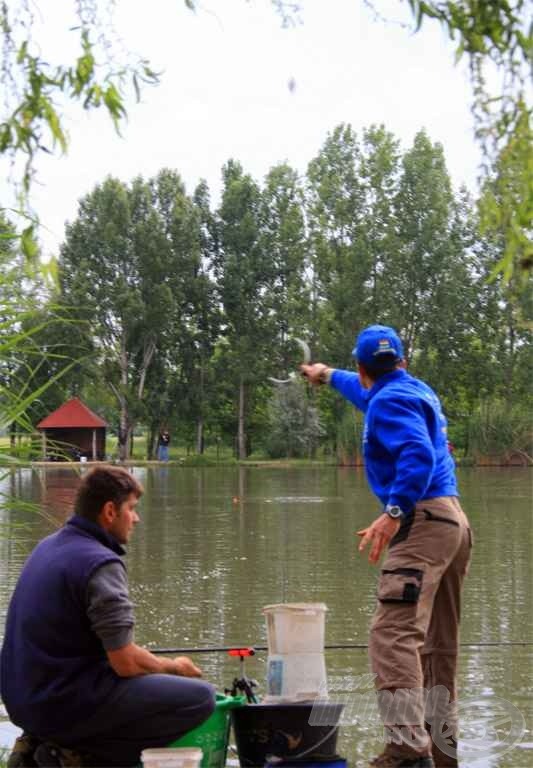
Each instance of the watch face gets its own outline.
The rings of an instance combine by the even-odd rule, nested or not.
[[[388,515],[394,519],[400,518],[402,515],[402,511],[400,507],[396,506],[389,506],[391,507],[386,507],[386,510],[385,510]]]

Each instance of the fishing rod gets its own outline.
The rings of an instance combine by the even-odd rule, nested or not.
[[[216,646],[189,648],[149,648],[150,652],[157,655],[193,654],[226,653],[232,656],[253,656],[257,652],[261,652],[268,651],[268,647],[256,645],[252,646],[243,646],[235,645],[233,646]],[[528,647],[533,646],[533,641],[481,641],[479,642],[466,642],[460,643],[460,647],[467,648],[514,647]],[[360,643],[347,644],[346,642],[339,644],[329,644],[324,646],[324,650],[364,650],[368,648],[368,644]]]
[[[311,354],[310,349],[307,343],[301,339],[295,338],[292,340],[297,343],[300,347],[303,353],[303,362],[308,365],[311,361]],[[268,377],[268,380],[277,385],[289,384],[295,381],[298,375],[297,373],[293,371],[289,374],[288,378],[284,379],[280,379],[272,377]]]

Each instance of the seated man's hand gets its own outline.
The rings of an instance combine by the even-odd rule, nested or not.
[[[185,656],[178,656],[173,659],[175,670],[174,674],[187,677],[202,677],[202,670],[194,664],[190,658]]]
[[[194,664],[190,658],[183,656],[176,657],[172,659],[157,656],[133,642],[122,648],[107,652],[108,659],[116,674],[122,677],[131,677],[146,674],[168,674],[189,677],[202,677],[202,670]]]

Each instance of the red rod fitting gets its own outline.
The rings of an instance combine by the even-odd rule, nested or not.
[[[237,648],[228,650],[228,655],[234,657],[249,657],[255,655],[255,650],[251,647],[246,648]]]

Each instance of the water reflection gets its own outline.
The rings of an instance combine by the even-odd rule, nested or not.
[[[146,489],[139,506],[141,517],[127,557],[132,596],[137,606],[136,641],[158,647],[266,644],[262,606],[281,601],[316,601],[328,604],[327,643],[366,643],[378,572],[356,553],[356,532],[375,516],[378,506],[367,489],[362,470],[327,468],[284,469],[260,468],[201,469],[166,467],[133,470]],[[471,520],[476,540],[472,568],[466,587],[462,633],[464,642],[532,640],[531,475],[527,470],[493,470],[464,470],[460,475],[463,504]],[[509,700],[525,714],[528,729],[521,747],[502,757],[495,752],[472,763],[468,757],[463,766],[518,768],[529,764],[533,740],[530,674],[532,646],[513,647],[463,648],[460,672],[461,697],[480,698],[490,718],[497,698]],[[10,492],[19,499],[43,502],[51,517],[41,518],[24,508],[5,514],[12,535],[0,540],[0,621],[23,561],[35,543],[66,517],[79,476],[69,470],[55,470],[41,474],[27,470],[13,472],[7,481]],[[326,658],[331,689],[350,696],[368,673],[365,650],[328,650]],[[339,748],[356,766],[379,749],[377,722],[359,718],[342,731]],[[238,672],[238,664],[221,653],[198,657],[207,677],[223,689]],[[261,653],[247,661],[247,673],[264,684],[266,655]]]

